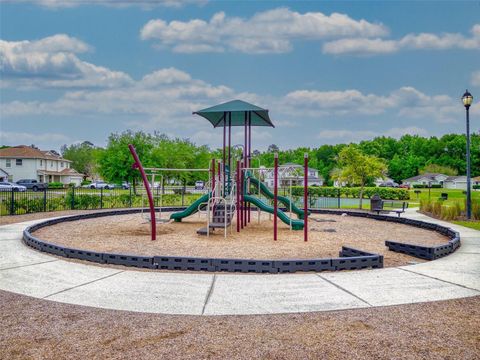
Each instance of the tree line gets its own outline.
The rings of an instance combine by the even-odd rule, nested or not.
[[[382,171],[396,182],[426,172],[441,172],[447,175],[466,175],[466,140],[463,134],[448,134],[441,137],[423,137],[415,135],[405,135],[398,139],[383,136],[353,144],[321,145],[315,148],[300,147],[295,149],[283,149],[272,143],[266,151],[252,151],[252,167],[262,166],[273,167],[273,152],[279,152],[279,164],[290,163],[303,164],[304,154],[309,153],[309,166],[318,170],[320,175],[325,179],[327,185],[332,185],[334,180],[339,177],[338,171],[340,164],[346,162],[345,154],[355,155],[362,154],[372,159],[379,159],[383,163]],[[61,150],[62,156],[73,161],[72,168],[93,178],[100,177],[109,182],[131,181],[139,178],[138,171],[131,168],[133,161],[128,149],[128,143],[134,145],[145,167],[178,168],[207,168],[211,158],[222,159],[221,149],[212,149],[205,145],[199,146],[187,139],[173,138],[156,132],[152,134],[130,130],[122,133],[112,133],[105,148],[96,147],[90,141],[79,144],[64,145]],[[473,176],[480,176],[480,135],[474,133],[471,138],[471,167]],[[196,180],[208,180],[208,173],[176,173],[172,172],[164,174],[167,179],[173,179],[189,183]],[[356,152],[346,150],[347,147],[356,148]]]

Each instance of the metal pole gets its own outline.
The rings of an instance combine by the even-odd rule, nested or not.
[[[72,198],[71,205],[71,209],[74,210],[75,206],[75,190],[76,189],[72,188]]]
[[[274,156],[274,215],[274,220],[273,218],[274,224],[274,241],[278,240],[277,239],[277,215],[278,209],[277,205],[278,187],[278,153],[275,153]]]
[[[247,129],[248,125],[248,114],[246,111],[244,114],[244,167],[248,169],[248,133]],[[243,202],[243,223],[246,228],[247,224],[247,205],[244,198],[245,192],[249,190],[245,188],[245,173],[243,172],[242,184]]]
[[[215,196],[214,192],[215,188],[215,159],[212,159],[212,177],[211,190],[212,196]]]
[[[251,111],[249,111],[248,120],[248,166],[250,169],[251,165]],[[248,203],[248,223],[250,223],[251,213],[251,205],[252,204]],[[250,184],[251,183],[247,184],[250,185]],[[248,189],[249,191],[249,186]]]
[[[100,209],[103,209],[103,188],[100,188]]]
[[[466,106],[466,149],[467,171],[467,188],[466,211],[467,219],[470,220],[471,218],[471,179],[470,156],[470,138],[469,115],[469,107],[471,106]]]
[[[128,146],[131,153],[133,157],[135,162],[134,161],[133,167],[138,169],[140,171],[142,178],[147,194],[149,202],[150,209],[151,223],[151,239],[152,241],[156,240],[156,230],[155,211],[152,192],[149,185],[147,177],[138,156],[133,145],[129,144]]]
[[[45,186],[43,196],[43,211],[46,212],[47,198],[47,189]]]
[[[14,205],[15,199],[14,190],[15,189],[11,188],[11,193],[10,210],[10,215],[14,215]]]
[[[239,188],[240,192],[240,226],[242,230],[244,227],[244,185],[243,187],[244,179],[244,173],[242,167],[243,169],[243,162],[241,162],[240,165],[240,184]]]
[[[225,176],[226,170],[225,172],[226,166],[226,112],[224,112],[223,121],[223,169],[223,176],[224,174],[223,184],[224,192],[225,190],[225,180],[226,182]]]
[[[229,112],[229,121],[228,140],[228,160],[229,174],[229,178],[230,190],[231,188],[231,174],[232,170],[231,151],[231,112]]]
[[[236,180],[237,184],[236,189],[236,208],[237,206],[236,217],[237,222],[236,224],[237,228],[237,232],[240,232],[240,162],[241,161],[237,160],[236,169]]]
[[[308,153],[305,153],[304,158],[304,241],[307,242],[308,240],[308,202],[307,204],[308,196]]]

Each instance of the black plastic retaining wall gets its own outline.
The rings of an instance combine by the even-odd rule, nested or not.
[[[142,209],[128,209],[99,212],[52,219],[33,225],[24,230],[23,237],[25,243],[29,246],[41,251],[68,258],[84,260],[95,262],[136,267],[141,268],[168,270],[208,271],[242,272],[251,273],[288,273],[312,271],[316,272],[325,271],[356,270],[370,268],[383,268],[383,256],[343,246],[338,258],[312,259],[261,260],[253,259],[230,259],[160,256],[141,256],[124,254],[104,253],[65,247],[46,242],[33,236],[33,232],[41,228],[59,223],[107,216],[137,213]],[[422,222],[408,225],[422,227],[420,223],[425,224],[423,228],[434,226],[433,230],[441,232],[448,236],[452,234],[458,237],[453,239],[448,243],[449,249],[438,249],[436,254],[440,255],[449,250],[453,251],[461,244],[458,235],[453,230],[436,225]],[[406,221],[398,221],[399,218],[356,212],[346,212],[348,215],[371,218],[379,220],[407,223]],[[316,213],[326,213],[338,215],[343,212],[324,210],[311,210]],[[185,208],[173,207],[162,208],[162,211],[178,211]],[[395,245],[400,243],[389,242]],[[393,251],[406,252],[400,250]],[[401,220],[410,220],[401,218]]]
[[[311,210],[315,213],[334,214],[338,215],[342,213],[347,213],[348,216],[362,217],[399,223],[437,232],[450,238],[449,243],[431,247],[392,241],[386,241],[385,244],[388,248],[391,251],[403,253],[419,258],[429,260],[434,260],[448,255],[461,246],[460,237],[459,233],[450,228],[436,224],[412,219],[397,217],[392,217],[384,215],[379,215],[371,213],[348,211],[322,210]]]

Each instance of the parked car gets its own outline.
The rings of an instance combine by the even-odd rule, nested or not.
[[[127,182],[123,182],[120,184],[115,184],[113,185],[115,189],[122,189],[126,190],[130,189],[130,184]]]
[[[205,182],[203,181],[196,181],[195,184],[195,190],[203,190],[205,186]]]
[[[27,189],[31,189],[34,191],[43,190],[47,188],[48,188],[48,184],[42,183],[34,179],[22,179],[15,182],[19,185],[25,186]]]
[[[391,181],[387,181],[382,183],[378,186],[381,187],[389,187],[398,188],[399,186],[399,184],[395,182]]]
[[[0,191],[12,191],[12,190],[16,192],[20,191],[22,192],[26,191],[27,188],[25,186],[16,184],[11,182],[0,182]]]
[[[410,189],[410,185],[408,184],[403,184],[399,185],[399,188]]]
[[[107,189],[105,190],[113,189],[115,186],[113,184],[109,184],[105,182],[101,181],[97,181],[86,185],[84,185],[81,187],[92,189]]]

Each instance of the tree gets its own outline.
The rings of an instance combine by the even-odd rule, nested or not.
[[[153,136],[140,131],[136,132],[129,130],[120,134],[114,133],[109,136],[108,144],[105,150],[98,154],[98,158],[99,172],[104,180],[114,182],[128,181],[133,180],[134,186],[136,182],[140,177],[140,173],[137,169],[133,169],[132,165],[134,161],[128,147],[129,144],[133,144],[144,168],[151,166],[151,153],[153,146]]]
[[[444,174],[450,176],[455,176],[459,173],[458,172],[457,170],[449,166],[444,166],[436,164],[429,164],[419,170],[419,174],[432,173],[439,173]]]
[[[360,187],[360,195],[359,193],[360,201],[359,208],[362,209],[362,201],[364,188],[368,181],[380,177],[384,178],[386,171],[386,166],[383,160],[377,157],[363,154],[356,145],[349,145],[340,152],[338,160],[339,161],[340,169],[338,177],[339,180],[348,182],[350,184],[358,184]]]
[[[72,161],[72,168],[85,175],[91,177],[95,177],[97,171],[96,156],[97,148],[91,143],[87,141],[80,144],[64,145],[61,148],[61,153],[64,158]]]
[[[279,147],[277,145],[273,144],[269,145],[269,146],[267,150],[268,153],[272,153],[279,152]]]

